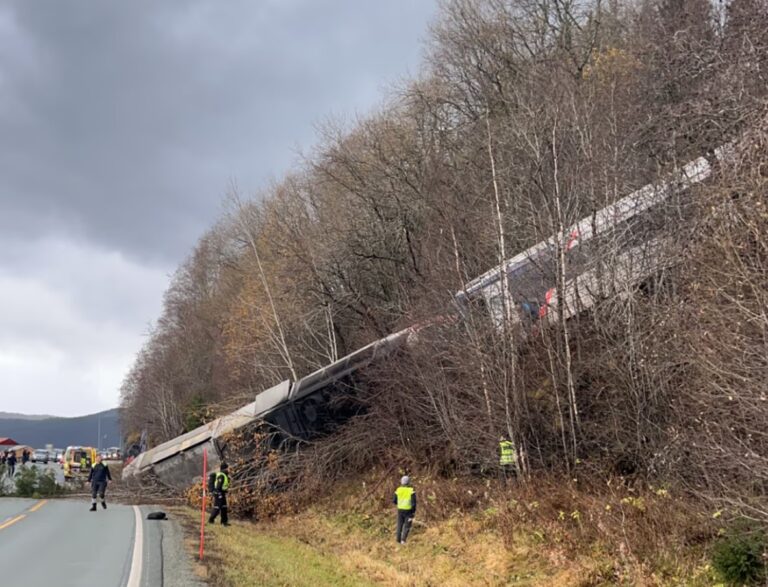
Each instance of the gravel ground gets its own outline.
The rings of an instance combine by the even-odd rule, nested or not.
[[[145,559],[148,563],[144,576],[147,584],[159,587],[200,587],[206,584],[194,574],[192,556],[184,547],[184,531],[179,521],[175,519],[173,512],[166,508],[149,506],[141,506],[144,519],[145,543],[145,548],[161,548],[161,557],[145,552]],[[164,511],[168,514],[169,520],[146,520],[147,514],[153,511]]]

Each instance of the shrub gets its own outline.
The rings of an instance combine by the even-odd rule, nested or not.
[[[64,489],[56,483],[55,477],[52,471],[46,471],[40,474],[36,467],[21,467],[15,478],[16,491],[16,495],[20,497],[30,497],[34,498],[55,496],[63,493]]]
[[[48,470],[43,473],[38,475],[37,486],[37,491],[41,496],[48,497],[60,494],[65,490],[57,483],[53,471]]]
[[[32,497],[36,490],[38,474],[35,467],[20,467],[15,477],[16,493],[19,497]]]
[[[8,494],[10,489],[9,480],[7,477],[7,470],[5,464],[0,464],[0,497],[4,496]]]
[[[765,533],[760,530],[751,529],[744,527],[739,531],[735,531],[722,539],[715,545],[712,560],[713,567],[725,582],[734,585],[753,585],[764,581],[766,577],[766,568],[763,556],[767,546]]]

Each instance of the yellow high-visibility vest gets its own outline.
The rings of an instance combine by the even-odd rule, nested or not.
[[[516,461],[516,454],[515,450],[514,445],[511,441],[506,440],[499,443],[500,453],[500,465],[513,465]]]
[[[411,487],[405,486],[401,486],[396,490],[397,502],[397,509],[402,510],[411,510],[413,507],[412,497],[415,490]]]
[[[219,478],[223,476],[223,481],[221,484],[221,490],[226,491],[229,489],[230,483],[230,478],[226,473],[222,472],[217,472],[216,479],[214,487],[219,487]]]

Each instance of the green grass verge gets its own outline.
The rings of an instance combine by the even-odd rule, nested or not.
[[[220,525],[208,526],[206,544],[207,565],[213,585],[228,586],[244,586],[282,587],[286,586],[307,587],[328,585],[347,587],[372,585],[362,578],[344,571],[341,565],[332,554],[323,553],[292,538],[274,536],[257,532],[252,524],[245,523],[234,523],[226,528]]]

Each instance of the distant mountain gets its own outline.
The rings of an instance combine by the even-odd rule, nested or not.
[[[9,437],[22,444],[26,444],[35,448],[40,448],[48,444],[63,448],[70,445],[79,445],[100,446],[104,448],[114,446],[121,446],[121,432],[119,422],[119,412],[117,408],[110,410],[85,416],[69,418],[52,417],[16,416],[8,417],[0,416],[0,437]],[[99,444],[99,427],[101,432],[101,441]]]
[[[54,418],[54,416],[46,415],[30,415],[0,411],[0,420],[7,419],[33,420],[40,420]]]

